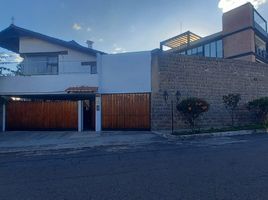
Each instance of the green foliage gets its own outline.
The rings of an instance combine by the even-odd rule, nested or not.
[[[188,122],[192,129],[192,131],[195,131],[196,121],[199,116],[205,112],[207,112],[209,109],[209,104],[204,100],[198,98],[192,97],[193,98],[188,98],[182,101],[177,105],[177,109],[184,117],[186,121],[187,122]]]
[[[268,113],[268,97],[263,97],[252,101],[248,103],[248,109],[253,112],[254,112],[258,121],[263,124],[268,125],[268,121],[267,117]]]
[[[223,96],[223,102],[226,108],[230,113],[232,121],[232,126],[234,126],[234,118],[235,112],[238,107],[238,105],[241,99],[241,95],[239,94],[231,94],[233,93],[226,95]]]

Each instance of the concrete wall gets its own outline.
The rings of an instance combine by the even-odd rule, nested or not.
[[[98,75],[78,74],[64,74],[60,75],[52,75],[30,76],[22,76],[0,77],[0,95],[29,94],[57,94],[64,93],[65,90],[70,87],[83,86],[87,86],[98,87]]]
[[[151,92],[151,54],[150,50],[145,52],[137,52],[117,54],[107,55],[103,55],[98,58],[99,79],[100,93],[134,93]]]
[[[163,95],[165,89],[172,97],[178,89],[182,95],[182,99],[189,97],[197,97],[205,99],[211,106],[209,111],[199,120],[199,125],[206,128],[227,126],[231,124],[231,119],[222,102],[222,96],[231,93],[240,93],[242,99],[239,106],[239,113],[236,118],[236,123],[241,125],[253,122],[251,116],[245,107],[247,102],[260,97],[268,96],[268,65],[244,61],[220,59],[185,56],[168,53],[157,53],[153,55],[153,64],[152,85],[154,86],[152,92],[152,120],[151,125],[153,130],[166,130],[171,128],[171,110],[170,97],[167,105],[164,100]],[[176,111],[175,118],[175,129],[183,129],[189,127],[184,122],[180,114]]]
[[[70,49],[44,41],[34,38],[29,38],[23,37],[25,38],[20,38],[20,53],[41,53],[66,51],[69,53],[66,55],[59,55],[59,74],[74,73],[90,73],[90,69],[89,66],[83,66],[82,67],[81,62],[85,62],[96,61],[96,57],[86,54]]]

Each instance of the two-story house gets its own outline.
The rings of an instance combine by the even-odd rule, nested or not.
[[[151,59],[151,52],[128,53],[115,55],[109,55],[93,49],[90,40],[87,47],[80,45],[74,41],[65,41],[48,36],[18,27],[12,24],[8,28],[0,32],[0,46],[6,49],[19,54],[23,59],[21,66],[21,70],[20,75],[1,77],[0,82],[0,95],[4,102],[2,109],[3,130],[89,130],[136,129],[150,129],[150,107],[151,77],[150,73]]]

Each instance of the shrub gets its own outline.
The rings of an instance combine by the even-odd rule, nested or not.
[[[202,114],[205,112],[207,112],[209,109],[209,104],[204,100],[198,98],[192,97],[193,98],[188,98],[182,101],[177,105],[177,109],[184,117],[186,121],[187,122],[188,122],[191,127],[193,132],[195,131],[196,123],[197,118]]]
[[[231,116],[232,124],[233,127],[234,125],[234,120],[235,112],[238,106],[239,101],[240,103],[241,98],[240,94],[227,94],[229,95],[224,95],[223,98],[223,102],[226,108],[229,112]]]
[[[267,125],[268,106],[268,97],[263,97],[252,101],[248,103],[248,109],[253,112],[256,116],[257,120],[261,123],[265,125]]]

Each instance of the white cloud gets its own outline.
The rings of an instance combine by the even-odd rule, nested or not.
[[[112,53],[114,54],[121,53],[125,53],[126,51],[126,49],[117,45],[118,44],[113,44],[113,48],[114,46]]]
[[[76,23],[74,23],[72,27],[74,30],[78,30],[77,31],[82,29],[82,26],[80,24]]]
[[[19,63],[23,61],[23,60],[22,56],[21,58],[19,54],[13,54],[13,58],[14,62],[18,62]]]
[[[98,40],[99,42],[103,42],[105,40],[103,38],[99,38]]]
[[[87,30],[87,32],[91,32],[93,30],[89,27],[85,30]]]
[[[248,2],[250,2],[256,9],[263,4],[264,4],[268,1],[266,0],[220,0],[218,6],[223,12],[226,12],[242,5]]]

